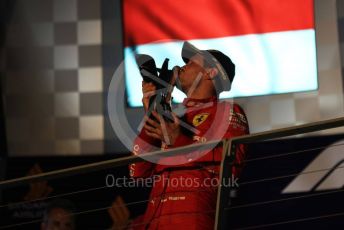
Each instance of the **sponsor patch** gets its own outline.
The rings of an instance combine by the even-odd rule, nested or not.
[[[232,127],[236,129],[239,128],[243,130],[245,130],[247,127],[247,123],[248,123],[244,115],[240,113],[236,112],[232,109],[230,109],[230,113],[228,119],[228,120],[232,126]]]

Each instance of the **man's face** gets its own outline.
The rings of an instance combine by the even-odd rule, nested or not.
[[[203,75],[205,72],[204,63],[204,59],[201,55],[197,54],[190,58],[188,63],[182,67],[179,73],[179,80],[181,88],[182,91],[186,93],[188,92],[190,88],[198,86],[196,85],[200,83],[197,80],[198,77]]]
[[[70,213],[63,209],[59,208],[54,208],[49,214],[49,216],[47,222],[42,224],[42,230],[74,230],[74,223],[73,218]]]

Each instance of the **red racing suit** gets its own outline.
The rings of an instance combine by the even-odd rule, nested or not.
[[[136,163],[129,166],[131,176],[136,178],[141,177],[153,177],[155,178],[150,197],[142,225],[138,225],[137,229],[182,230],[182,229],[195,230],[214,229],[214,220],[217,195],[217,190],[219,183],[219,171],[222,155],[223,147],[220,145],[212,149],[200,150],[185,154],[167,157],[161,159],[156,163],[146,162]],[[184,131],[178,136],[173,146],[166,147],[163,143],[146,135],[144,128],[134,142],[133,153],[137,155],[151,151],[155,148],[173,148],[213,140],[219,140],[244,135],[249,133],[249,129],[247,119],[242,109],[239,105],[225,101],[219,102],[215,96],[208,99],[185,99],[183,103],[185,107],[185,114],[181,120],[195,129],[192,132]],[[236,149],[236,155],[235,162],[237,166],[233,168],[232,172],[235,178],[239,174],[246,150],[244,145],[239,145]]]

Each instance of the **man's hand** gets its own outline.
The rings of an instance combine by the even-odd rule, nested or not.
[[[130,214],[129,210],[126,205],[122,197],[121,196],[117,196],[115,200],[112,204],[110,208],[109,206],[108,212],[113,222],[113,224],[111,228],[109,229],[114,230],[120,230],[127,229],[127,226],[129,222]]]
[[[145,111],[147,111],[149,107],[149,101],[150,97],[156,94],[156,87],[152,82],[148,83],[144,81],[142,81],[142,90],[143,96],[142,101]]]
[[[173,113],[171,113],[173,117],[173,122],[165,121],[163,117],[156,112],[154,110],[152,113],[155,119],[155,120],[145,117],[146,121],[145,126],[144,124],[145,131],[147,135],[160,140],[164,142],[168,145],[173,145],[180,134],[181,131],[180,126],[180,122],[177,116]]]

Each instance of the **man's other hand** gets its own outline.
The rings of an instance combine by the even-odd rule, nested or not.
[[[147,135],[160,140],[164,142],[168,145],[173,145],[180,134],[181,131],[179,118],[173,113],[171,113],[173,118],[173,122],[167,121],[160,115],[157,112],[153,111],[152,114],[155,119],[150,119],[152,118],[145,117],[146,121],[144,127]]]
[[[156,94],[156,86],[151,82],[148,83],[144,81],[142,81],[142,90],[143,96],[142,101],[145,111],[147,111],[149,106],[149,101],[150,97]]]

